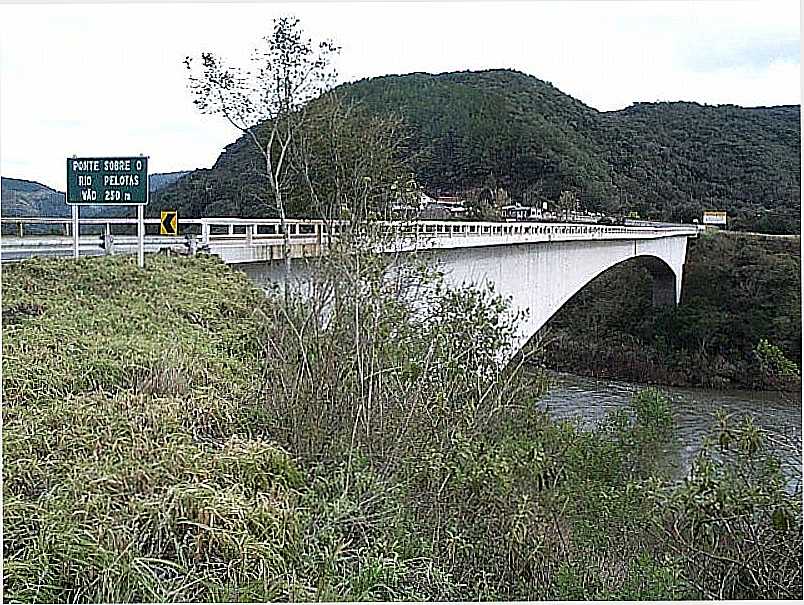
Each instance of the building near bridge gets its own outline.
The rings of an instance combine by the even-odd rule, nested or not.
[[[537,221],[543,218],[544,211],[539,207],[524,206],[520,204],[503,205],[500,209],[500,217],[505,220],[526,221]]]
[[[431,197],[422,191],[418,206],[410,203],[395,203],[392,207],[393,214],[400,218],[414,218],[422,220],[453,220],[466,217],[467,211],[465,205],[465,200],[457,196],[445,196]]]
[[[465,204],[465,200],[457,196],[440,196],[433,199],[423,195],[423,197],[427,197],[427,201],[418,217],[425,220],[452,220],[465,217],[467,213]]]

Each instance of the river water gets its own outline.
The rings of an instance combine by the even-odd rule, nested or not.
[[[666,451],[675,475],[680,476],[686,473],[710,429],[716,426],[715,414],[717,409],[722,409],[737,419],[746,415],[752,416],[756,424],[766,431],[773,449],[779,456],[791,490],[801,483],[802,471],[802,402],[800,393],[783,393],[748,391],[723,391],[669,387],[659,388],[670,397],[675,423],[675,430]],[[584,428],[591,428],[611,410],[626,407],[634,394],[646,386],[619,381],[599,380],[568,374],[550,372],[550,390],[540,402],[555,419],[577,419]]]
[[[738,418],[747,415],[752,416],[756,424],[767,432],[773,444],[772,448],[779,456],[791,490],[802,483],[802,401],[800,393],[784,393],[749,391],[724,391],[669,387],[660,387],[671,399],[676,427],[666,449],[666,462],[678,477],[683,476],[689,468],[705,437],[716,426],[715,413],[719,408]],[[620,381],[598,380],[570,374],[550,372],[551,387],[540,403],[557,419],[577,419],[585,428],[591,428],[611,410],[628,406],[633,395],[646,386]],[[279,263],[261,263],[240,266],[253,281],[262,286],[277,281],[282,268]]]

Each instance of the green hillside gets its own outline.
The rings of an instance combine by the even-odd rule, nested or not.
[[[512,70],[434,74],[417,73],[368,79],[340,86],[337,91],[345,100],[357,102],[368,115],[401,115],[407,128],[409,164],[424,189],[431,193],[460,193],[476,187],[504,187],[513,200],[530,205],[557,199],[563,190],[575,191],[585,208],[616,213],[635,210],[645,217],[667,220],[690,220],[706,209],[727,210],[737,228],[775,232],[800,232],[800,106],[745,108],[733,106],[707,106],[694,103],[639,103],[620,111],[599,113],[546,82]],[[228,147],[210,171],[197,171],[161,192],[158,204],[181,207],[186,215],[204,213],[246,215],[263,212],[256,158],[248,142],[243,137]],[[308,209],[298,202],[293,208],[301,215]]]
[[[363,102],[376,112],[398,111],[410,126],[415,149],[425,151],[414,161],[414,168],[422,183],[438,192],[455,192],[479,186],[503,186],[515,200],[533,203],[539,200],[556,200],[562,189],[576,189],[593,208],[605,208],[611,191],[611,172],[596,141],[588,136],[597,126],[597,112],[545,82],[513,71],[492,71],[488,72],[463,72],[438,75],[417,74],[364,80],[342,88],[352,99]]]
[[[0,181],[0,189],[2,193],[0,209],[3,217],[29,217],[40,216],[57,217],[70,215],[70,208],[66,205],[64,194],[39,183],[31,181],[2,177]]]
[[[174,182],[185,175],[189,173],[189,171],[175,171],[177,172],[161,173],[157,173],[149,175],[149,191],[153,192],[157,191]]]
[[[1,177],[0,182],[0,189],[2,193],[0,212],[4,217],[66,217],[71,215],[70,207],[65,202],[65,193],[51,188],[38,182],[20,179]],[[113,216],[123,216],[128,212],[126,208],[96,205],[89,205],[82,208],[81,215],[88,217]],[[152,193],[174,182],[189,172],[187,171],[167,173],[156,173],[149,176],[149,189]]]
[[[729,105],[715,107],[679,102],[675,103],[640,103],[621,111],[601,114],[601,141],[607,150],[607,161],[614,169],[618,188],[627,194],[630,205],[642,214],[688,222],[707,209],[727,209],[734,228],[774,233],[800,232],[800,106],[745,108]]]

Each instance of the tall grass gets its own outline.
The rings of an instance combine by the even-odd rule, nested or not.
[[[213,258],[149,257],[144,272],[131,259],[33,260],[3,268],[3,389],[4,594],[8,600],[105,602],[160,601],[698,598],[796,597],[801,595],[801,509],[785,492],[758,432],[731,428],[732,448],[748,443],[738,460],[710,447],[688,479],[679,485],[664,480],[654,452],[673,430],[670,403],[656,390],[639,395],[631,410],[614,413],[594,432],[551,420],[538,406],[545,378],[500,361],[516,319],[493,293],[474,289],[444,290],[437,273],[351,248],[317,263],[307,288],[263,292]],[[740,569],[722,566],[702,576],[702,560],[711,556],[738,559],[747,556]],[[714,536],[701,553],[686,548],[701,532]],[[734,550],[737,539],[751,540],[753,551]],[[731,493],[715,510],[706,498]],[[772,581],[759,576],[769,565],[775,569]],[[741,514],[739,528],[722,521]]]

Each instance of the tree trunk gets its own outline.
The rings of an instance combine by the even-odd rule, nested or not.
[[[266,156],[266,171],[271,181],[275,201],[279,215],[283,241],[282,246],[282,254],[285,266],[285,292],[287,295],[287,287],[289,283],[291,271],[290,242],[288,227],[286,221],[286,215],[279,185],[277,178],[273,175],[271,163],[268,156]]]
[[[284,205],[281,199],[281,194],[277,191],[276,197],[277,199],[280,218],[280,223],[283,235],[283,256],[285,267],[285,273],[286,283],[289,283],[291,271],[291,252],[289,232],[286,220]]]

